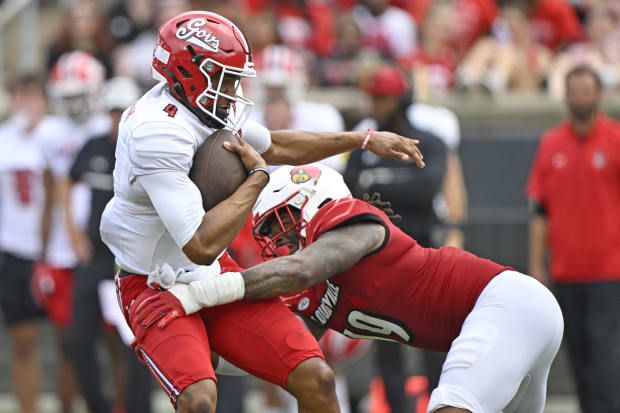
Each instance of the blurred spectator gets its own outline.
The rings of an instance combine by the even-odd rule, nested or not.
[[[460,85],[467,88],[479,86],[483,86],[492,92],[502,92],[508,90],[525,90],[534,91],[539,90],[545,80],[551,63],[552,55],[550,50],[535,41],[531,23],[527,17],[526,10],[519,0],[501,8],[501,17],[496,25],[496,36],[492,38],[487,38],[478,42],[461,66],[459,73]]]
[[[90,214],[86,231],[76,226],[71,218],[66,220],[73,247],[80,257],[80,264],[75,271],[75,291],[73,297],[73,317],[69,332],[69,344],[74,367],[89,411],[93,413],[110,413],[114,411],[112,404],[104,394],[95,346],[102,326],[102,306],[100,302],[99,285],[102,280],[112,280],[114,269],[114,257],[101,240],[99,232],[100,219],[107,202],[113,197],[113,184],[114,154],[119,122],[124,110],[140,97],[141,91],[130,78],[114,78],[106,84],[102,98],[104,107],[111,119],[112,128],[108,133],[90,138],[79,152],[70,170],[66,185],[69,189],[64,192],[65,198],[61,200],[66,217],[73,217],[70,199],[71,187],[77,182],[85,182],[91,190]],[[134,357],[128,357],[127,352],[115,329],[107,328],[104,335],[110,349],[111,363],[117,392],[116,405],[125,407],[127,412],[150,413],[150,399],[143,396],[150,391],[151,378],[146,367],[139,364]],[[128,376],[137,378],[139,383],[133,383],[132,391],[126,392]],[[127,367],[142,370],[142,374],[128,374]]]
[[[9,88],[13,112],[12,116],[0,126],[0,135],[4,147],[0,154],[0,276],[0,306],[9,332],[11,344],[11,373],[12,389],[22,413],[35,413],[37,400],[39,395],[41,374],[37,352],[38,327],[36,321],[46,314],[36,303],[30,288],[34,262],[40,258],[43,253],[49,228],[51,209],[51,181],[46,158],[39,146],[39,141],[45,134],[54,133],[56,120],[46,115],[47,105],[43,81],[34,75],[27,74],[18,78]]]
[[[73,219],[77,225],[84,226],[88,217],[90,192],[87,187],[81,186],[71,193],[74,214],[70,217],[65,216],[60,204],[66,190],[65,180],[76,155],[88,137],[107,131],[110,126],[109,119],[100,113],[100,89],[105,79],[105,70],[102,64],[92,56],[82,51],[75,51],[61,55],[50,73],[48,88],[53,105],[57,112],[63,116],[64,128],[56,128],[45,136],[42,146],[48,160],[53,179],[54,200],[51,229],[45,252],[44,262],[38,263],[33,280],[33,289],[41,299],[50,320],[56,328],[60,347],[58,381],[61,401],[65,410],[69,411],[72,399],[75,397],[76,389],[68,351],[68,329],[72,316],[71,306],[74,287],[74,278],[73,271],[82,257],[73,249],[65,219]]]
[[[257,106],[251,112],[251,117],[271,130],[288,129],[293,129],[313,131],[340,132],[344,130],[344,122],[338,110],[330,104],[313,102],[305,100],[308,83],[308,66],[302,55],[285,46],[277,45],[270,45],[257,55],[255,61],[257,70],[261,75],[251,80],[250,90]],[[343,171],[345,162],[342,155],[337,155],[322,161],[337,170]]]
[[[330,1],[324,0],[243,0],[242,2],[253,21],[256,14],[269,11],[275,16],[278,37],[282,43],[298,51],[307,50],[317,55],[324,55],[330,53],[334,46],[335,32],[335,22],[334,12]]]
[[[143,31],[132,41],[116,48],[114,52],[114,61],[113,63],[115,76],[131,77],[137,81],[140,87],[146,89],[154,86],[157,82],[153,79],[151,74],[152,68],[153,48],[157,41],[157,33],[160,26],[173,17],[184,12],[191,10],[191,4],[189,0],[155,0],[156,12],[154,20],[154,26]]]
[[[583,34],[581,25],[574,9],[568,1],[564,0],[520,0],[526,5],[529,19],[533,27],[534,35],[534,40],[555,52],[562,49],[569,43],[583,39]]]
[[[276,19],[272,12],[266,11],[252,16],[251,24],[244,25],[245,32],[251,44],[253,51],[253,55],[256,56],[268,45],[278,43],[279,41],[276,26]]]
[[[380,56],[374,48],[363,46],[361,30],[353,18],[348,14],[341,17],[338,22],[336,45],[333,53],[328,56],[322,57],[316,64],[317,69],[314,74],[317,83],[321,86],[357,86],[360,80],[370,68],[377,65],[380,61]]]
[[[419,244],[425,247],[448,245],[462,248],[464,239],[462,229],[466,213],[466,192],[459,158],[456,152],[460,138],[458,121],[453,113],[447,110],[411,102],[410,94],[403,75],[394,67],[384,66],[376,71],[369,82],[368,90],[373,102],[373,110],[370,117],[361,121],[355,129],[362,130],[367,129],[386,130],[420,139],[419,146],[428,164],[424,169],[419,169],[410,164],[388,159],[381,159],[366,151],[358,150],[351,153],[344,177],[354,196],[359,198],[365,193],[380,192],[384,201],[391,201],[394,211],[403,217],[398,224],[408,235],[415,236]],[[413,402],[405,397],[405,382],[404,363],[401,346],[397,343],[377,342],[377,365],[385,384],[386,394],[392,413],[415,411]],[[431,389],[437,387],[445,354],[425,351],[424,356],[425,368]],[[435,235],[442,230],[436,206],[441,193],[446,206],[443,217],[445,224],[443,240]]]
[[[452,35],[451,44],[456,55],[460,57],[465,56],[474,44],[483,36],[489,33],[498,14],[498,6],[496,0],[450,0],[454,7],[454,11],[458,18],[452,20],[453,26],[449,29]],[[408,0],[406,8],[412,14],[421,27],[425,22],[425,18],[428,14],[428,9],[438,0]]]
[[[412,52],[416,46],[417,38],[417,27],[415,22],[411,16],[406,12],[399,8],[390,6],[390,0],[362,0],[353,10],[353,15],[359,27],[362,28],[362,41],[365,46],[369,46],[378,50],[384,57],[392,59],[399,58]]]
[[[432,94],[446,92],[454,86],[454,76],[456,68],[456,55],[451,43],[454,37],[454,31],[458,17],[452,1],[448,0],[436,0],[428,7],[426,16],[421,26],[420,45],[416,50],[400,59],[400,64],[412,73],[414,88],[418,99],[425,100]]]
[[[75,50],[82,50],[96,57],[106,67],[106,72],[110,74],[111,64],[111,55],[113,44],[113,40],[108,31],[108,27],[104,12],[99,2],[92,0],[72,0],[68,9],[63,13],[65,19],[61,24],[61,30],[49,46],[47,69],[51,68],[62,54]]]
[[[116,45],[130,42],[136,39],[140,33],[152,27],[155,9],[154,6],[154,0],[117,0],[108,11],[108,30]]]
[[[548,282],[545,265],[547,245],[551,253],[550,273],[565,320],[565,338],[576,381],[580,404],[584,413],[620,411],[620,394],[617,387],[620,382],[620,217],[617,210],[620,203],[620,124],[599,111],[603,87],[597,74],[590,66],[577,66],[566,75],[567,104],[569,111],[569,119],[545,133],[541,140],[530,174],[527,193],[533,204],[533,214],[530,221],[530,273],[541,282]]]
[[[556,58],[551,69],[548,85],[550,94],[556,99],[564,99],[565,76],[571,68],[578,64],[589,64],[597,71],[607,89],[617,88],[620,83],[620,11],[616,6],[620,5],[620,1],[610,1],[592,9],[587,15],[586,24],[587,41],[581,42],[570,46]]]

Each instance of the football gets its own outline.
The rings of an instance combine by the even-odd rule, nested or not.
[[[236,190],[247,178],[247,173],[246,169],[237,153],[229,151],[222,146],[225,141],[237,142],[231,131],[222,129],[210,135],[197,149],[189,176],[199,189],[202,195],[203,207],[207,211],[233,194]]]

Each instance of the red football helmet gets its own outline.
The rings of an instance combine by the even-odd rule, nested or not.
[[[249,110],[253,102],[243,97],[240,88],[241,77],[256,77],[250,45],[245,36],[235,24],[218,14],[202,11],[192,11],[178,15],[161,26],[159,30],[158,40],[153,53],[152,74],[155,79],[168,83],[180,100],[201,117],[203,113],[221,125],[236,130],[241,126],[249,114]],[[238,78],[234,96],[228,95],[220,91],[223,79],[227,74]],[[232,103],[233,113],[229,110],[226,114],[217,113],[218,100],[221,96]]]

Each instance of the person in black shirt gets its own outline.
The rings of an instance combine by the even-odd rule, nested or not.
[[[360,198],[366,193],[379,193],[384,201],[389,201],[395,213],[403,218],[396,223],[404,232],[412,236],[424,247],[437,247],[443,244],[462,248],[463,235],[460,228],[464,215],[465,193],[460,166],[455,150],[459,138],[458,121],[452,113],[446,110],[413,103],[404,77],[396,67],[382,66],[375,71],[369,81],[367,90],[373,102],[371,117],[362,120],[355,129],[371,129],[386,130],[406,136],[414,137],[420,141],[419,147],[423,154],[426,165],[424,169],[412,168],[409,164],[395,160],[378,158],[368,151],[358,150],[352,152],[343,176],[354,197]],[[407,399],[404,392],[405,376],[401,346],[388,342],[378,342],[376,355],[380,374],[384,380],[387,400],[393,413],[416,411],[412,401]],[[437,386],[445,354],[425,351],[424,356],[425,372],[429,379],[429,390]],[[448,212],[443,220],[438,217],[436,207],[439,193],[444,195]],[[435,126],[428,116],[445,125]],[[436,135],[428,130],[442,134]]]
[[[66,185],[64,200],[65,211],[70,215],[70,187],[80,182],[87,184],[91,191],[91,209],[87,227],[85,232],[71,224],[68,231],[81,265],[76,269],[73,303],[73,318],[69,334],[69,344],[76,373],[89,411],[93,413],[110,413],[115,410],[103,391],[100,372],[95,351],[97,337],[102,324],[102,312],[100,298],[100,283],[113,280],[114,266],[114,256],[100,238],[99,228],[102,212],[113,195],[113,175],[118,124],[125,109],[139,98],[140,91],[130,78],[114,78],[108,82],[103,94],[103,101],[110,116],[112,125],[110,133],[90,138],[79,153],[70,170],[70,181]],[[112,360],[112,371],[117,391],[117,405],[124,405],[126,412],[147,413],[151,411],[150,400],[143,395],[150,391],[152,380],[147,369],[137,361],[129,347],[124,346],[115,328],[107,328],[105,332]]]

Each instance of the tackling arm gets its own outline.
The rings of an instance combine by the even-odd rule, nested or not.
[[[365,256],[377,250],[383,243],[385,236],[385,229],[381,224],[364,222],[335,229],[322,234],[317,240],[293,256],[280,257],[239,273],[227,273],[220,276],[192,282],[188,285],[177,284],[165,291],[147,298],[136,307],[137,322],[146,327],[156,323],[159,328],[163,328],[175,319],[198,311],[202,308],[225,304],[245,298],[250,299],[259,299],[275,297],[296,292],[317,284],[352,267]]]
[[[299,165],[314,162],[341,153],[360,148],[365,140],[366,132],[361,131],[336,133],[299,131],[293,130],[271,131],[271,146],[262,155],[268,164],[284,164]],[[368,149],[379,156],[402,160],[412,159],[420,167],[424,167],[423,157],[416,145],[419,141],[403,137],[390,132],[375,131],[367,144]]]
[[[381,246],[385,236],[385,230],[382,225],[375,223],[360,223],[332,230],[321,235],[317,240],[295,255],[278,258],[261,264],[241,272],[245,286],[244,298],[255,299],[269,298],[294,293],[320,283],[334,275],[350,269],[365,256],[374,251]]]

